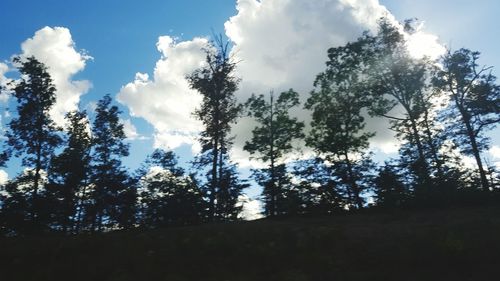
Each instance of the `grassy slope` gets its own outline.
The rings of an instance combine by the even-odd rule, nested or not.
[[[475,209],[385,213],[373,214],[355,214],[323,218],[301,218],[181,227],[149,231],[118,232],[95,236],[65,237],[12,238],[0,238],[0,280],[83,280],[87,281],[108,280],[290,280],[494,280],[500,280],[500,208],[475,208]]]

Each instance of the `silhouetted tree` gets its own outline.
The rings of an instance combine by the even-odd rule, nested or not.
[[[203,198],[203,194],[196,182],[192,177],[185,175],[184,170],[178,166],[177,158],[173,152],[157,149],[149,156],[139,171],[139,190],[138,194],[139,214],[139,223],[145,227],[152,228],[169,225],[180,225],[196,223],[203,221],[205,214],[207,205]]]
[[[102,230],[106,227],[130,227],[134,223],[136,191],[130,177],[121,163],[121,158],[129,155],[129,149],[128,145],[124,143],[126,137],[123,129],[123,125],[119,119],[120,112],[117,106],[111,105],[112,100],[110,96],[106,95],[97,103],[96,114],[92,129],[92,167],[91,182],[92,186],[91,197],[91,204],[87,208],[87,213],[93,226],[91,230]]]
[[[401,151],[410,161],[410,168],[416,175],[417,186],[431,186],[432,165],[436,170],[435,175],[442,177],[442,159],[438,152],[439,146],[436,128],[432,123],[433,101],[432,91],[430,83],[433,68],[433,64],[426,59],[417,59],[411,56],[408,50],[405,32],[409,34],[413,31],[411,21],[406,22],[405,31],[403,31],[385,18],[379,21],[379,33],[373,38],[369,72],[369,82],[372,95],[383,101],[376,104],[386,105],[372,110],[372,114],[389,118],[391,122],[391,129],[397,132],[398,138],[410,144]],[[388,112],[397,107],[403,112],[402,116],[391,116]]]
[[[369,145],[368,141],[375,134],[364,130],[365,120],[361,113],[373,104],[373,100],[366,93],[363,77],[358,70],[366,59],[366,54],[363,50],[365,44],[362,40],[353,43],[349,43],[345,46],[329,49],[328,54],[329,59],[326,70],[318,75],[314,84],[315,88],[306,103],[306,108],[312,111],[311,131],[306,140],[307,145],[313,148],[324,160],[332,165],[337,177],[345,187],[344,191],[349,201],[349,205],[362,209],[364,202],[362,195],[363,191],[368,188],[367,182],[368,178],[367,172],[372,168],[368,156],[364,154]]]
[[[206,66],[195,71],[187,77],[191,87],[199,92],[203,98],[201,106],[194,114],[202,123],[204,127],[199,139],[202,146],[201,155],[198,160],[198,164],[204,167],[210,167],[207,175],[208,181],[209,215],[212,219],[225,217],[229,214],[218,214],[216,210],[226,210],[233,198],[228,198],[227,195],[236,195],[228,190],[223,189],[232,188],[226,184],[233,184],[235,179],[228,181],[225,168],[229,166],[227,154],[232,143],[229,135],[232,123],[236,122],[242,108],[237,102],[234,94],[240,81],[234,75],[236,64],[229,56],[228,44],[223,42],[222,37],[218,37],[215,43],[207,47]],[[225,206],[223,209],[217,205]],[[225,202],[220,200],[230,200]]]
[[[382,207],[389,208],[398,208],[404,206],[407,202],[409,200],[410,192],[402,179],[400,174],[398,174],[398,168],[386,162],[384,166],[379,168],[378,174],[374,180],[375,188],[375,204]]]
[[[73,111],[66,114],[67,125],[65,130],[67,135],[66,146],[62,152],[52,159],[51,169],[49,171],[49,179],[48,190],[52,195],[51,197],[53,201],[52,207],[57,225],[64,232],[79,232],[83,213],[83,206],[89,183],[91,142],[89,121],[85,111]]]
[[[348,200],[343,197],[336,174],[332,166],[325,163],[324,159],[318,158],[301,160],[294,163],[293,168],[293,173],[295,180],[294,188],[295,192],[293,198],[295,198],[295,209],[302,213],[317,214],[332,214],[343,210],[343,207],[348,204]]]
[[[458,145],[463,153],[473,156],[477,164],[481,183],[483,190],[489,190],[490,186],[484,164],[481,158],[481,152],[488,147],[488,139],[484,134],[487,130],[491,129],[500,122],[500,86],[495,83],[496,77],[491,74],[490,68],[484,67],[479,68],[477,61],[479,57],[479,53],[465,49],[461,49],[455,52],[449,52],[442,58],[442,68],[435,77],[434,82],[435,86],[445,94],[449,100],[448,106],[445,112],[445,118],[450,130],[450,135]]]
[[[228,158],[229,156],[225,154],[226,159],[222,163],[219,172],[220,190],[217,194],[216,199],[216,214],[218,214],[218,218],[224,220],[234,220],[238,219],[238,214],[242,211],[242,206],[239,201],[239,198],[243,190],[249,186],[245,180],[240,180],[236,165],[231,163]]]
[[[278,201],[284,201],[286,197],[284,187],[289,184],[290,178],[287,174],[285,165],[282,158],[293,149],[292,141],[304,137],[302,131],[304,124],[295,118],[290,117],[289,112],[292,108],[299,105],[299,94],[291,89],[289,91],[283,92],[275,99],[272,91],[267,102],[263,94],[258,96],[253,95],[246,103],[249,115],[255,118],[259,125],[252,132],[252,140],[245,143],[244,149],[251,154],[258,154],[257,158],[267,164],[269,168],[257,170],[255,175],[259,182],[264,188],[264,198],[266,214],[272,216],[284,213],[278,206]]]
[[[10,180],[4,185],[2,187],[0,194],[1,203],[0,226],[3,234],[9,235],[18,235],[31,234],[43,230],[48,231],[46,225],[44,225],[46,217],[40,207],[37,211],[38,220],[36,225],[34,225],[31,215],[33,209],[32,205],[33,203],[31,195],[34,177],[34,173],[33,170],[26,170],[25,172]],[[39,205],[44,200],[39,198]],[[43,195],[39,194],[37,195],[40,197]]]
[[[17,101],[17,115],[8,124],[9,129],[6,134],[8,141],[9,148],[16,157],[22,157],[22,165],[33,171],[19,177],[25,185],[30,187],[23,186],[23,192],[27,203],[23,205],[29,208],[29,216],[35,228],[40,227],[39,213],[41,209],[42,201],[39,196],[42,188],[42,172],[47,171],[54,152],[61,142],[57,128],[49,113],[56,100],[56,89],[48,72],[46,66],[33,57],[22,59],[17,57],[12,60],[17,64],[20,75],[20,80],[13,84],[12,93]],[[28,178],[31,182],[27,183]]]
[[[3,142],[1,143],[0,154],[0,167],[4,167],[7,161],[9,160],[11,151],[5,147],[5,143]],[[8,90],[4,86],[0,84],[0,94],[8,94]],[[1,132],[3,134],[5,133],[3,129]]]

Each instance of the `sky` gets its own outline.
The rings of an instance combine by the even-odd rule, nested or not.
[[[61,123],[65,112],[78,107],[93,112],[96,101],[109,93],[123,112],[121,116],[131,147],[131,155],[123,161],[133,171],[155,147],[173,149],[186,164],[199,149],[194,138],[202,126],[190,116],[201,97],[189,87],[184,77],[203,64],[204,56],[202,49],[212,34],[222,34],[231,41],[233,55],[239,62],[236,74],[242,79],[237,97],[242,103],[253,93],[277,92],[293,88],[299,92],[303,101],[307,98],[316,75],[323,70],[327,48],[338,46],[355,39],[365,30],[374,30],[378,18],[385,15],[398,21],[414,17],[424,22],[423,28],[414,41],[414,54],[438,55],[445,45],[453,49],[464,47],[482,52],[480,63],[495,67],[494,74],[500,69],[500,42],[497,15],[500,11],[500,2],[493,0],[300,0],[220,0],[216,1],[196,0],[151,0],[147,1],[105,0],[68,1],[56,0],[34,1],[1,0],[0,8],[0,84],[15,76],[10,60],[13,55],[29,56],[34,55],[47,65],[58,90],[58,102],[51,113],[56,122]],[[367,128],[377,132],[371,147],[380,159],[396,156],[397,144],[384,121],[371,120]],[[249,176],[249,168],[259,166],[258,162],[250,160],[242,148],[254,123],[243,118],[232,130],[236,137],[232,158],[240,164],[242,175]],[[0,95],[1,121],[4,128],[14,104],[6,95]],[[487,156],[493,161],[500,161],[500,132],[492,132],[493,146]],[[311,115],[299,108],[293,114],[307,122]],[[0,173],[0,177],[15,175],[14,167]],[[251,198],[258,195],[259,189],[253,189],[248,192]]]

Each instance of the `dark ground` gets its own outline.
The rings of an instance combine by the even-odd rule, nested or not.
[[[445,210],[406,211],[341,215],[330,217],[295,218],[169,228],[151,231],[125,231],[92,236],[64,237],[58,236],[11,238],[0,238],[0,280],[10,281],[15,280],[32,281],[83,280],[87,281],[110,280],[215,280],[219,281],[244,280],[283,280],[287,281],[326,280],[399,280],[403,281],[446,280],[500,280],[500,207]]]

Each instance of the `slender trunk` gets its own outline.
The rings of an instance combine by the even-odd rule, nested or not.
[[[417,161],[418,169],[417,173],[421,181],[425,184],[426,184],[430,183],[429,176],[429,171],[427,163],[425,156],[424,149],[419,135],[419,131],[417,126],[416,121],[410,113],[409,117],[415,143],[417,147],[418,155],[419,155]]]
[[[68,224],[67,220],[65,218],[62,228],[62,232],[65,234],[67,234]]]
[[[103,212],[99,212],[98,216],[97,225],[97,230],[100,232],[102,232],[103,228]]]
[[[70,211],[69,212],[70,207],[68,206],[69,205],[72,204],[68,202],[70,197],[64,196],[63,203],[63,208],[62,212],[64,217],[63,216],[62,231],[65,234],[67,234],[68,227],[69,223]],[[62,188],[68,188],[68,186],[66,185]],[[65,190],[64,192],[66,192]],[[69,204],[67,205],[65,204]]]
[[[221,138],[220,143],[219,155],[218,162],[218,168],[219,176],[218,174],[219,189],[217,203],[220,207],[216,208],[221,211],[221,214],[223,218],[227,218],[228,212],[228,188],[227,184],[222,184],[222,180],[224,177],[223,163],[224,149],[223,145],[223,141]]]
[[[72,184],[71,185],[69,199],[70,205],[68,209],[68,212],[66,216],[66,220],[67,230],[74,234],[77,222],[78,208],[79,202],[77,196],[78,189],[79,185],[78,183],[74,183]]]
[[[218,137],[214,138],[212,166],[211,172],[212,176],[210,187],[209,206],[209,215],[211,220],[214,220],[216,215],[215,212],[215,205],[216,189],[218,180],[217,179],[217,174],[218,152],[219,154],[218,147]]]
[[[358,209],[362,209],[363,207],[363,201],[361,198],[361,192],[360,188],[356,182],[356,177],[355,177],[351,161],[350,160],[347,151],[345,151],[344,154],[348,171],[348,175],[349,179],[348,180],[354,194],[354,197],[355,203]]]
[[[269,211],[271,217],[277,215],[277,195],[276,186],[275,169],[274,146],[274,130],[273,125],[274,119],[273,121],[274,116],[273,103],[273,92],[271,92],[270,97],[270,163],[271,180],[270,189],[270,206]]]
[[[444,174],[441,161],[439,158],[438,151],[432,140],[433,140],[433,138],[428,119],[428,114],[429,114],[427,109],[426,107],[424,114],[424,122],[425,132],[427,136],[427,142],[430,148],[433,159],[436,165],[437,173],[439,180],[445,179],[444,178]]]
[[[271,217],[277,215],[277,208],[276,204],[277,198],[276,186],[275,169],[275,161],[273,156],[271,156],[270,170],[271,174],[270,194],[270,201],[269,212]],[[272,147],[271,149],[271,153],[273,153]]]
[[[40,177],[41,165],[41,144],[38,144],[36,154],[35,172],[34,179],[32,195],[31,218],[33,223],[35,224],[38,219],[37,212],[39,211],[38,206],[38,193]]]
[[[95,233],[97,230],[97,213],[94,213],[91,218],[91,222],[90,229],[91,233]],[[95,210],[97,209],[93,210],[94,212],[98,212]],[[97,208],[96,206],[95,208]]]
[[[485,170],[484,170],[480,154],[480,151],[477,142],[475,133],[473,127],[471,123],[471,118],[464,106],[464,98],[466,93],[459,94],[462,92],[457,88],[456,92],[452,90],[452,97],[454,101],[456,106],[461,114],[462,120],[466,128],[467,136],[469,138],[473,154],[477,164],[480,177],[481,184],[484,191],[489,191],[489,184],[487,179]]]
[[[64,202],[63,217],[64,215],[62,229],[63,233],[68,234],[68,230],[72,230],[74,227],[71,222],[72,221],[71,217],[75,214],[75,200],[73,194],[74,194],[75,184],[71,182],[68,182],[68,180],[65,180],[65,185],[63,186],[64,190]]]
[[[77,208],[76,222],[75,231],[76,233],[80,233],[82,222],[84,199],[86,191],[87,184],[85,184],[81,193],[81,197],[78,199]]]
[[[481,184],[484,191],[489,191],[489,183],[487,178],[485,169],[484,169],[480,154],[479,146],[478,146],[476,137],[474,133],[474,131],[470,122],[469,118],[466,118],[466,116],[462,115],[466,128],[467,132],[467,135],[470,141],[472,152],[476,161],[478,168],[479,171]]]

